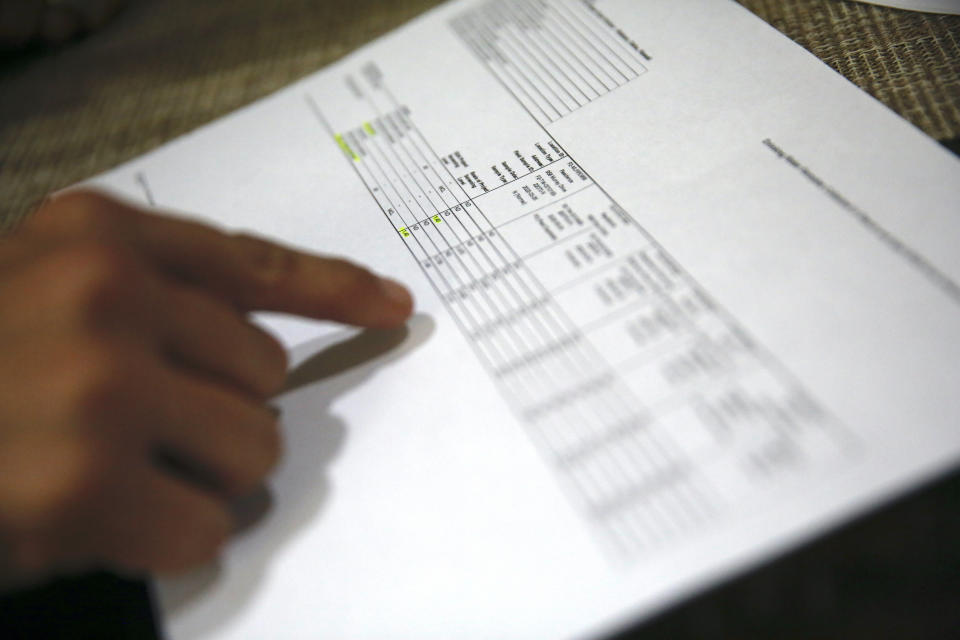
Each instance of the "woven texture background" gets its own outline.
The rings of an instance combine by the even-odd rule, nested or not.
[[[943,140],[960,136],[960,17],[911,12],[853,2],[833,0],[739,0],[743,4],[869,93],[936,139]]]
[[[437,4],[436,0],[204,0],[136,0],[106,29],[61,49],[30,51],[0,60],[0,228],[12,226],[47,193],[114,166],[293,81]],[[942,140],[960,135],[960,18],[900,11],[840,0],[740,0],[743,4],[932,136]]]

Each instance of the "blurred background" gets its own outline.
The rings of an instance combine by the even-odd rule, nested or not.
[[[131,0],[126,8],[102,29],[59,47],[37,46],[0,54],[0,229],[13,228],[47,193],[117,165],[269,93],[329,63],[439,3],[433,0]],[[960,638],[960,473],[956,473],[865,519],[667,613],[624,636],[631,638]],[[841,0],[738,0],[745,6],[936,140],[960,154],[960,17],[909,12]],[[144,610],[129,602],[144,597],[144,590],[110,583],[107,602],[115,602],[114,617]]]

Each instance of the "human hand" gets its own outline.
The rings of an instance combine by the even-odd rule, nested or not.
[[[60,44],[77,35],[98,28],[126,4],[127,0],[0,0],[0,50],[19,48],[36,40],[49,44]]]
[[[247,310],[268,309],[370,327],[401,325],[412,311],[411,297],[401,286],[344,261],[308,256],[250,236],[225,234],[198,223],[143,212],[94,192],[75,192],[52,199],[14,234],[0,239],[0,497],[0,583],[14,585],[65,572],[104,567],[126,571],[175,572],[212,558],[232,530],[227,501],[259,485],[278,459],[280,444],[275,418],[264,402],[283,386],[286,370],[285,352],[273,338],[246,319]]]

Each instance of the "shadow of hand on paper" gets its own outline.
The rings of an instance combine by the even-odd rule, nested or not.
[[[416,328],[426,323],[430,324],[430,332],[432,332],[432,320],[427,316],[418,314],[409,321],[411,325],[389,330],[367,330],[358,333],[352,338],[330,345],[299,363],[288,375],[287,380],[281,395],[333,378],[358,367],[372,362],[396,349],[411,337],[412,333],[411,327]],[[307,348],[314,344],[308,343]]]
[[[392,330],[345,330],[321,337],[292,349],[291,360],[293,366],[284,389],[275,402],[282,412],[281,422],[285,444],[285,455],[270,484],[235,502],[233,506],[238,528],[237,537],[223,560],[178,577],[162,580],[156,585],[161,611],[167,616],[176,616],[178,632],[191,637],[209,632],[228,621],[233,614],[243,609],[255,593],[273,556],[302,528],[317,521],[331,491],[326,469],[345,445],[350,428],[362,428],[362,425],[348,425],[330,409],[337,399],[426,342],[434,332],[434,321],[426,314],[415,314],[405,327]]]

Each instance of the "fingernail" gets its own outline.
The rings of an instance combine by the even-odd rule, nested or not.
[[[412,306],[412,296],[406,287],[398,282],[389,278],[380,277],[380,286],[383,293],[390,301],[398,306]]]

